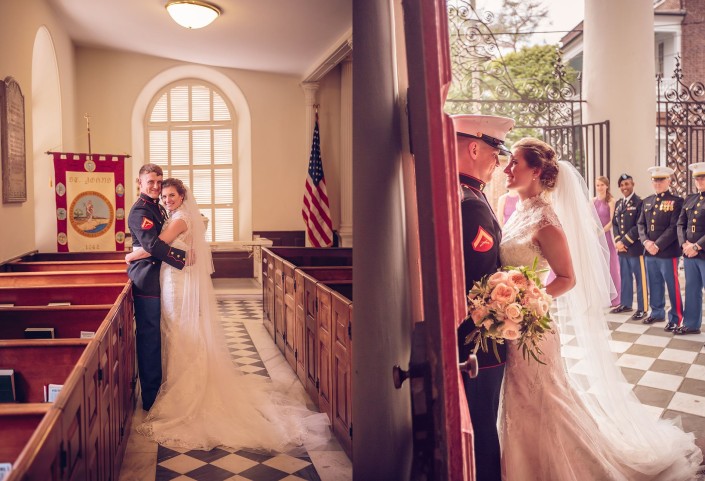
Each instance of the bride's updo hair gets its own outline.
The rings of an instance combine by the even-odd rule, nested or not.
[[[175,187],[178,194],[182,196],[185,201],[187,194],[187,190],[183,183],[180,179],[174,178],[168,178],[162,181],[162,189],[169,187]]]
[[[557,155],[555,151],[549,144],[537,139],[527,137],[516,142],[511,149],[521,149],[527,163],[530,168],[538,168],[541,172],[539,179],[543,188],[547,190],[552,190],[555,186],[558,174],[558,168]]]

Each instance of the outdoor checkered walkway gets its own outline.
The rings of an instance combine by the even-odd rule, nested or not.
[[[668,418],[680,417],[684,431],[694,432],[699,446],[705,451],[705,350],[702,346],[705,342],[705,334],[689,335],[677,335],[664,331],[665,322],[648,325],[629,319],[633,312],[618,314],[608,314],[608,320],[611,331],[611,347],[618,357],[617,362],[638,398],[655,417]]]
[[[293,457],[285,454],[271,455],[260,454],[244,450],[229,450],[225,448],[216,448],[210,451],[182,450],[158,446],[155,481],[185,480],[208,481],[320,481],[320,477],[308,456]],[[243,321],[262,321],[262,300],[247,300],[218,300],[218,306],[226,337],[226,342],[234,362],[245,372],[254,375],[270,377],[255,347]]]

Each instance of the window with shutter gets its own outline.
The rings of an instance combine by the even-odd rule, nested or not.
[[[145,139],[146,161],[159,165],[164,169],[164,177],[175,177],[180,179],[189,187],[203,215],[209,219],[206,235],[208,241],[228,242],[234,240],[236,229],[235,188],[236,184],[233,153],[234,131],[233,109],[218,90],[205,82],[196,80],[183,80],[168,85],[156,95],[147,111]]]

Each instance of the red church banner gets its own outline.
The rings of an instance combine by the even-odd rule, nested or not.
[[[55,184],[57,231],[57,247],[59,252],[96,251],[123,251],[125,244],[125,202],[124,161],[127,155],[81,154],[54,152]]]

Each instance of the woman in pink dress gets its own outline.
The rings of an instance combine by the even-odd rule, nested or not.
[[[516,210],[517,202],[519,198],[518,194],[514,190],[510,190],[503,194],[498,198],[497,211],[497,217],[501,226],[505,224],[514,212]]]
[[[619,267],[619,261],[612,235],[612,221],[614,214],[616,201],[609,190],[609,179],[604,176],[598,176],[595,184],[597,195],[592,199],[599,218],[604,230],[610,257],[610,274],[616,290],[616,296],[612,301],[612,308],[619,304],[621,285]]]

